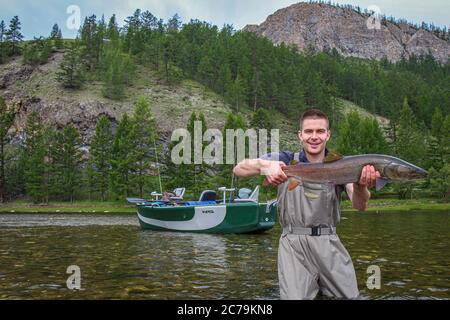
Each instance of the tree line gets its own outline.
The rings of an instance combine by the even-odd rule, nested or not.
[[[386,58],[378,61],[341,57],[335,49],[325,52],[315,52],[311,47],[307,52],[299,53],[296,47],[283,44],[277,46],[267,39],[246,31],[235,31],[231,25],[225,25],[222,29],[196,19],[184,24],[176,14],[166,22],[154,16],[151,12],[137,9],[121,28],[114,14],[107,23],[103,16],[99,19],[94,15],[86,17],[75,40],[61,42],[61,30],[55,25],[48,40],[40,38],[25,44],[24,59],[30,63],[41,63],[47,59],[50,48],[65,47],[65,54],[57,78],[64,87],[72,89],[81,89],[84,83],[95,80],[103,83],[103,96],[119,100],[125,97],[126,89],[132,84],[138,65],[151,66],[170,85],[176,85],[181,79],[194,79],[223,96],[238,112],[243,108],[277,110],[289,116],[298,116],[309,106],[315,106],[331,114],[337,111],[333,106],[336,97],[351,101],[372,113],[389,118],[395,127],[398,121],[398,108],[406,97],[415,115],[430,130],[434,108],[439,108],[444,115],[450,113],[450,62],[442,65],[430,55],[405,57],[397,63],[391,63]],[[15,16],[11,23],[8,41],[2,43],[9,48],[9,54],[20,52],[20,23]]]
[[[431,116],[435,108],[440,108],[443,114],[450,113],[450,93],[447,86],[450,81],[450,63],[442,65],[431,56],[412,56],[397,63],[391,63],[386,59],[375,61],[341,57],[334,49],[328,52],[316,52],[312,49],[305,53],[299,53],[295,47],[284,45],[276,46],[269,40],[244,31],[236,31],[227,24],[221,29],[199,20],[192,20],[184,25],[176,14],[165,23],[147,11],[136,10],[134,14],[127,18],[123,27],[119,28],[114,15],[106,25],[104,18],[97,20],[95,16],[87,17],[81,29],[79,39],[73,43],[63,65],[60,79],[67,87],[80,87],[83,78],[96,77],[104,82],[104,95],[117,100],[124,96],[124,88],[131,84],[136,65],[147,65],[158,71],[168,84],[175,84],[184,78],[195,79],[224,97],[238,112],[241,108],[277,110],[288,115],[298,115],[308,106],[312,105],[332,113],[333,98],[338,97],[352,101],[372,113],[387,117],[395,123],[398,119],[398,107],[406,96],[417,118],[423,120],[427,128],[431,127]]]
[[[144,97],[137,98],[131,117],[126,112],[118,123],[103,115],[99,117],[89,148],[83,144],[78,130],[72,123],[59,129],[44,124],[36,111],[29,114],[24,132],[20,133],[15,130],[14,122],[20,108],[18,103],[8,103],[0,97],[0,187],[0,202],[24,196],[36,203],[48,203],[55,200],[64,201],[71,201],[83,199],[96,200],[123,200],[127,197],[148,197],[151,191],[160,191],[161,183],[166,191],[182,186],[187,188],[187,196],[198,197],[201,191],[206,188],[216,189],[218,185],[230,185],[232,177],[232,165],[210,164],[188,164],[174,165],[171,158],[172,150],[178,142],[174,142],[166,148],[159,140],[149,101]],[[227,129],[241,129],[245,130],[249,127],[241,116],[230,113],[223,130],[224,138]],[[203,114],[193,112],[190,117],[186,129],[194,137],[194,122],[199,121],[202,125],[202,135],[208,129],[206,120]],[[252,123],[254,128],[270,123],[269,115],[262,111],[253,116]],[[194,152],[194,140],[191,140],[191,155],[193,160]],[[202,152],[209,143],[203,142]],[[226,139],[223,152],[224,158],[226,153]]]
[[[63,42],[59,28],[55,25],[49,38],[53,48],[64,47],[65,53],[57,78],[67,88],[82,89],[84,83],[94,80],[103,81],[103,94],[110,99],[123,99],[127,86],[133,83],[133,75],[138,65],[151,66],[170,85],[175,85],[184,78],[197,80],[224,97],[234,109],[235,115],[230,114],[224,128],[248,128],[239,111],[249,108],[254,111],[251,126],[271,127],[271,110],[277,110],[294,119],[308,107],[315,106],[329,114],[336,131],[335,146],[344,154],[367,153],[389,153],[429,169],[431,179],[421,188],[432,188],[437,194],[449,196],[448,154],[450,101],[450,64],[441,65],[431,56],[411,57],[394,64],[387,60],[373,61],[340,57],[336,51],[299,53],[295,47],[283,45],[275,46],[269,40],[244,31],[237,32],[227,25],[221,29],[195,19],[184,25],[177,14],[166,22],[145,11],[136,10],[134,14],[126,19],[124,27],[120,28],[114,14],[106,24],[104,17],[97,19],[95,15],[86,18],[76,40]],[[165,168],[158,165],[151,165],[149,144],[156,134],[138,132],[137,114],[130,118],[126,115],[114,128],[108,119],[99,120],[89,154],[85,152],[73,127],[58,131],[40,127],[37,115],[30,116],[24,140],[17,136],[10,136],[11,112],[16,112],[14,106],[3,102],[1,142],[0,192],[4,200],[6,194],[15,195],[26,194],[38,202],[54,197],[69,200],[73,199],[80,174],[92,197],[123,199],[125,195],[144,194],[145,186],[155,182],[154,171]],[[162,178],[167,186],[174,187],[183,182],[196,190],[209,181],[229,185],[231,168],[224,167],[192,166],[172,168],[162,154],[161,165],[170,168]],[[360,118],[354,114],[343,116],[337,97],[355,102],[370,112],[390,118],[390,126],[386,132],[382,131],[375,122]],[[21,53],[20,22],[14,17],[15,32],[9,32],[9,40],[0,42],[3,48],[8,48],[6,56]],[[47,49],[41,38],[27,44],[30,57],[46,56]],[[190,119],[188,129],[197,118],[206,123],[203,116],[193,114]],[[77,155],[77,161],[61,151],[62,149]],[[30,166],[28,158],[43,162]],[[136,136],[143,140],[140,153],[135,150],[141,143]],[[148,114],[143,108],[139,113]],[[180,181],[184,176],[192,178]],[[69,138],[74,145],[68,145]],[[216,175],[218,180],[210,180]]]
[[[19,112],[16,104],[8,104],[0,97],[0,122],[2,130],[0,132],[0,199],[3,203],[8,199],[25,195],[35,203],[47,203],[51,200],[73,201],[77,198],[92,199],[99,197],[100,200],[113,199],[122,199],[133,194],[144,195],[144,187],[151,176],[151,166],[154,142],[157,137],[149,102],[144,98],[139,98],[134,104],[134,113],[130,116],[125,113],[117,128],[113,129],[112,122],[105,116],[99,117],[89,151],[85,146],[76,127],[70,124],[59,130],[44,124],[36,111],[29,114],[24,132],[20,135],[13,127],[15,117]]]
[[[159,140],[149,101],[143,96],[135,101],[133,115],[124,114],[122,119],[117,123],[104,116],[100,116],[88,151],[81,140],[78,130],[70,124],[59,130],[44,125],[36,112],[29,114],[23,135],[12,129],[19,105],[0,100],[0,201],[6,201],[15,197],[26,196],[35,203],[47,203],[52,200],[73,201],[77,199],[102,200],[123,200],[127,197],[147,197],[151,191],[170,190],[181,186],[187,188],[187,197],[196,198],[204,189],[215,189],[219,186],[249,186],[261,184],[263,177],[256,177],[250,180],[235,179],[232,174],[233,164],[173,164],[171,157],[173,148],[180,141],[174,141],[166,148]],[[450,128],[450,114],[444,117],[438,108],[433,114],[432,129],[428,132],[419,126],[406,99],[401,108],[396,137],[388,137],[375,119],[361,117],[355,112],[342,115],[335,129],[330,147],[345,155],[378,153],[393,155],[429,170],[430,175],[427,180],[419,184],[406,183],[393,185],[391,190],[403,198],[410,196],[414,188],[422,190],[428,196],[450,199],[450,142],[448,135]],[[259,109],[248,123],[240,114],[229,113],[222,132],[224,138],[222,154],[225,163],[227,129],[271,129],[273,124],[267,111]],[[208,129],[207,121],[202,113],[192,112],[186,127],[187,131],[193,136],[195,120],[202,124],[202,134]],[[264,186],[263,193],[274,195],[274,190]],[[194,142],[192,139],[190,151],[193,159],[194,153]],[[210,142],[203,142],[202,153]]]
[[[34,65],[45,64],[52,53],[64,47],[64,43],[61,30],[57,24],[54,24],[49,37],[41,37],[28,41],[24,44],[23,38],[25,37],[21,34],[22,25],[18,16],[14,16],[11,20],[8,29],[3,19],[0,23],[0,64],[4,63],[11,57],[22,55],[24,64]]]

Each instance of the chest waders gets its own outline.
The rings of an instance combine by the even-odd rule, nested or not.
[[[354,267],[350,256],[337,235],[335,228],[340,219],[340,196],[336,192],[336,188],[329,189],[326,185],[304,182],[292,191],[288,191],[288,181],[278,186],[278,201],[280,222],[283,229],[279,244],[278,259],[278,273],[281,299],[314,299],[320,290],[324,295],[343,298],[356,298],[359,294]],[[294,159],[299,161],[299,154],[295,153]]]

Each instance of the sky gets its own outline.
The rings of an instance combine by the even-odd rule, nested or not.
[[[22,25],[22,33],[26,39],[42,36],[49,36],[52,26],[57,22],[65,38],[74,38],[77,33],[79,21],[83,22],[84,17],[95,14],[99,17],[104,13],[106,21],[115,13],[121,26],[126,17],[131,15],[138,8],[152,12],[157,17],[166,20],[176,13],[180,16],[183,22],[187,22],[191,19],[199,19],[220,27],[226,24],[231,24],[236,29],[240,29],[249,24],[260,24],[271,14],[278,10],[301,1],[283,0],[38,0],[0,0],[0,21],[4,20],[7,27],[13,15],[18,15]],[[423,21],[433,23],[437,26],[450,26],[450,0],[445,0],[343,0],[334,0],[335,3],[357,5],[364,9],[376,5],[382,15],[393,16],[398,19],[403,18],[419,24]]]

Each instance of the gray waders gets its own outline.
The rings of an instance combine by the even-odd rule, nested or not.
[[[355,272],[350,255],[344,247],[336,233],[335,227],[340,221],[340,196],[336,192],[336,188],[328,190],[327,185],[303,182],[292,191],[288,191],[288,181],[278,187],[278,201],[280,221],[283,229],[279,244],[278,259],[278,273],[281,299],[314,299],[320,290],[326,296],[345,298],[357,298],[359,294]],[[295,154],[294,159],[298,160],[299,155]]]

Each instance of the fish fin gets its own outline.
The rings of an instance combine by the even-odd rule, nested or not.
[[[343,156],[338,153],[334,151],[330,151],[325,158],[323,162],[325,163],[329,163],[337,161],[343,158]]]
[[[376,190],[378,191],[382,189],[389,181],[388,179],[381,178],[377,178],[376,181]]]
[[[291,160],[289,163],[289,165],[295,165],[299,162],[296,160]]]
[[[297,179],[289,179],[288,190],[289,191],[291,191],[298,187],[300,185],[300,181]]]

